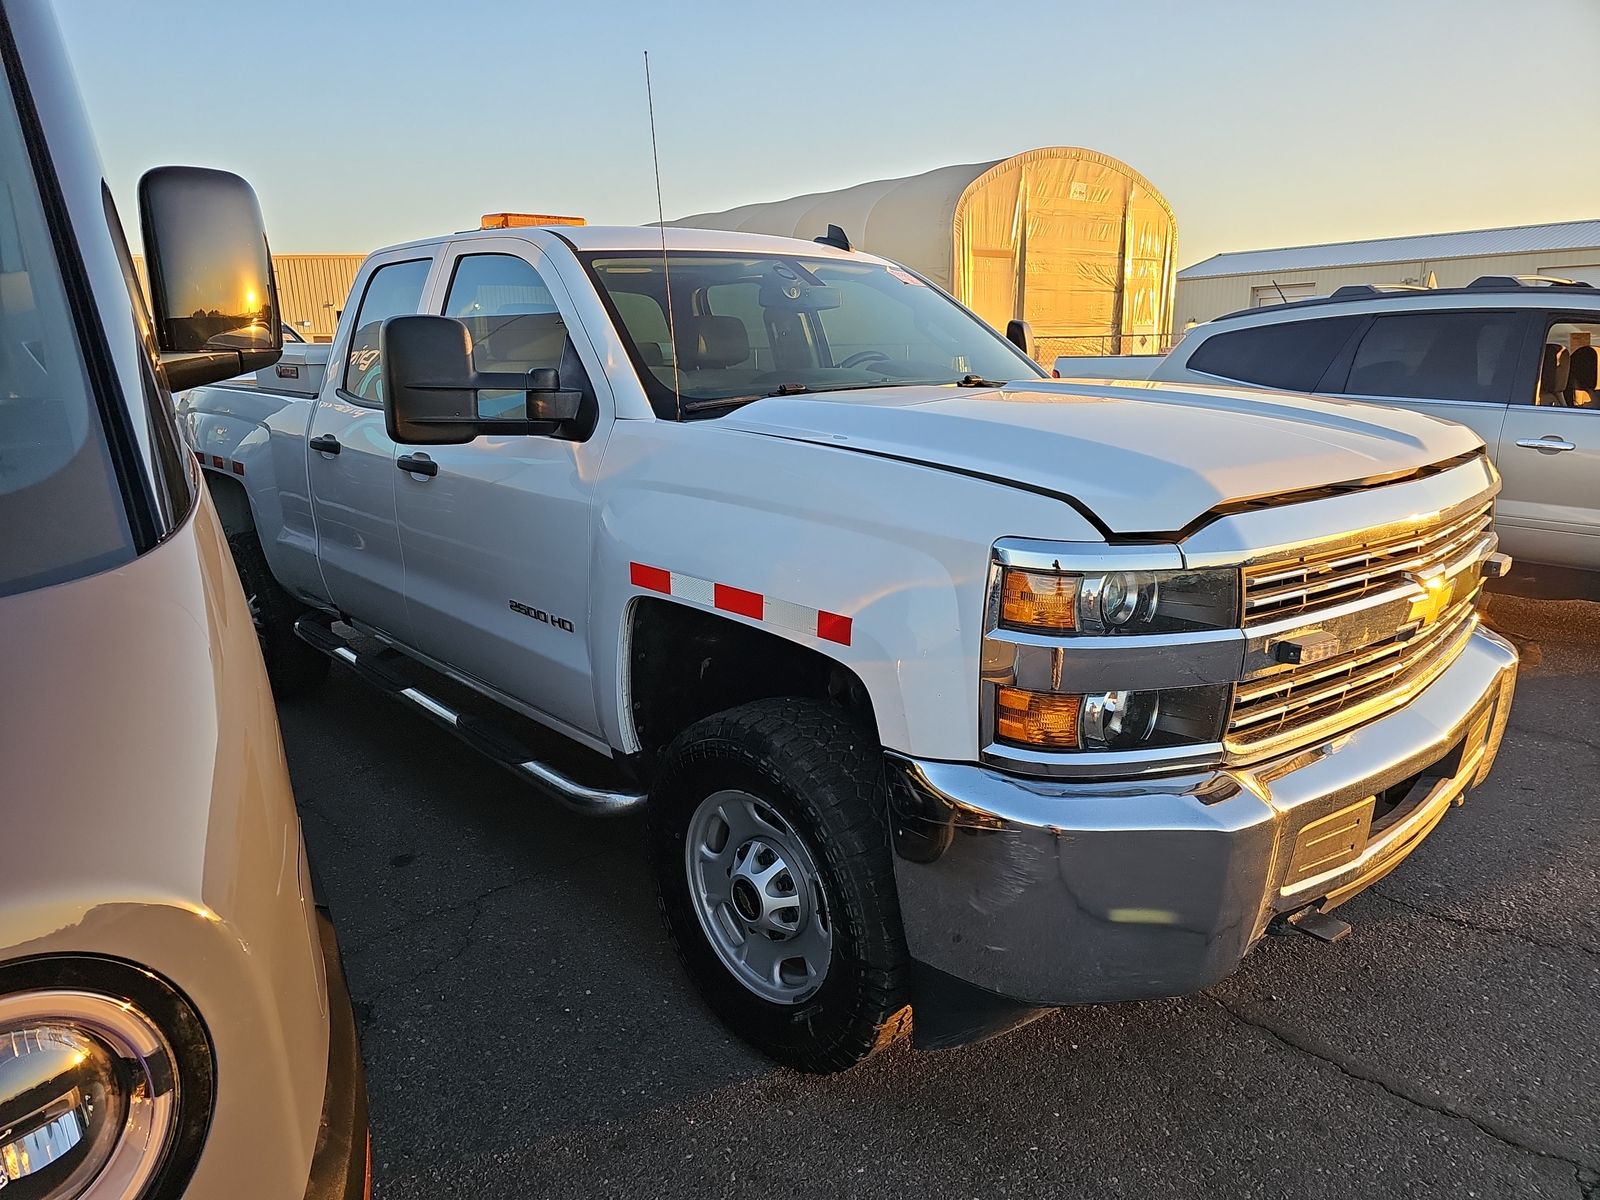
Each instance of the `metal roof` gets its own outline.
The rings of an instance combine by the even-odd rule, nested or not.
[[[1178,272],[1179,280],[1224,276],[1391,263],[1405,263],[1490,255],[1600,248],[1600,219],[1368,240],[1219,254]]]

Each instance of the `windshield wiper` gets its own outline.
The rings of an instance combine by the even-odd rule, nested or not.
[[[765,395],[769,396],[786,396],[804,393],[811,390],[807,385],[799,383],[783,383]]]
[[[957,381],[955,386],[973,388],[997,388],[1005,386],[1003,382],[989,380],[975,374],[967,374]]]
[[[682,400],[679,406],[682,412],[690,414],[728,408],[736,408],[753,402],[761,397],[753,395],[740,395],[736,396]]]

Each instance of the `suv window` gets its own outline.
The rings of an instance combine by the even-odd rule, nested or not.
[[[1586,409],[1600,414],[1600,323],[1570,319],[1558,320],[1548,328],[1543,347],[1539,381],[1531,402],[1538,405]]]
[[[355,327],[347,351],[343,389],[354,398],[375,405],[381,405],[382,397],[379,333],[383,321],[392,316],[418,313],[422,293],[431,265],[431,259],[422,259],[387,264],[378,268],[369,278],[355,320]]]
[[[561,369],[568,332],[549,289],[537,270],[523,258],[506,254],[480,254],[460,257],[448,293],[444,315],[461,320],[472,335],[474,369],[480,372],[525,372],[541,368]],[[523,416],[525,393],[514,391],[481,391],[478,397],[478,412],[481,417]]]
[[[1312,391],[1364,319],[1360,315],[1285,322],[1217,334],[1200,345],[1186,362],[1189,369],[1243,382],[1295,391]]]
[[[73,579],[131,559],[135,551],[133,536],[75,326],[10,89],[0,82],[0,532],[0,596]]]
[[[1361,395],[1506,403],[1519,347],[1519,332],[1525,327],[1521,314],[1509,312],[1461,311],[1399,313],[1377,316],[1357,349],[1343,393]]]

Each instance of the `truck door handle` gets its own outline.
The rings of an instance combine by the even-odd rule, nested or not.
[[[341,445],[337,437],[331,434],[323,434],[310,439],[307,446],[315,451],[336,455],[341,452]]]
[[[396,467],[401,470],[431,477],[438,475],[438,464],[424,453],[409,453],[396,458]]]
[[[1533,449],[1548,453],[1554,453],[1575,450],[1577,445],[1569,441],[1564,440],[1554,435],[1541,438],[1520,439],[1515,443],[1519,447]]]

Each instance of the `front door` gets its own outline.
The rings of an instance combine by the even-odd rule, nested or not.
[[[1600,323],[1591,318],[1554,318],[1546,325],[1539,382],[1528,379],[1509,409],[1501,436],[1498,462],[1505,488],[1498,504],[1499,521],[1515,534],[1507,539],[1507,550],[1531,563],[1546,563],[1600,572],[1600,389],[1597,385],[1597,363],[1600,359]]]
[[[442,271],[444,300],[435,310],[465,322],[472,336],[477,371],[522,373],[545,366],[559,371],[561,387],[580,390],[595,419],[591,436],[582,441],[539,436],[482,436],[465,445],[406,448],[431,460],[435,474],[397,472],[396,508],[406,567],[407,605],[415,646],[421,653],[501,693],[569,732],[593,737],[598,731],[588,629],[591,497],[613,410],[603,373],[579,326],[566,322],[571,307],[559,280],[533,244],[507,238],[491,254],[483,242],[456,243],[446,257]],[[478,398],[481,416],[522,416],[524,393],[484,393]]]
[[[417,312],[433,260],[414,257],[374,264],[360,290],[361,299],[330,359],[329,379],[313,413],[307,447],[309,477],[319,561],[330,599],[347,616],[405,643],[411,639],[404,598],[404,567],[396,521],[397,447],[387,433],[383,408],[377,332],[386,317]]]

